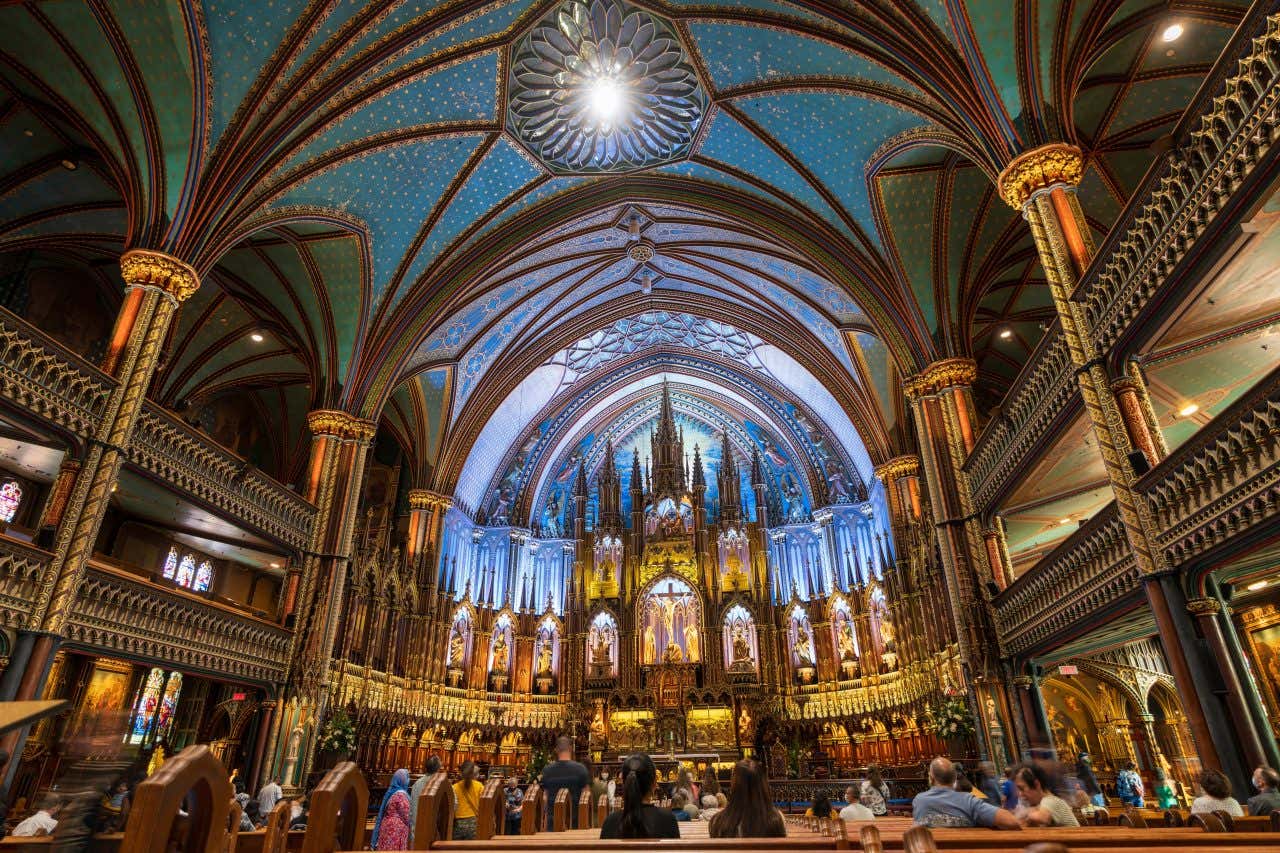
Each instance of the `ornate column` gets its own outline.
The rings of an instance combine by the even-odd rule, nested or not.
[[[992,526],[982,529],[982,534],[988,558],[996,584],[1003,592],[1013,581],[1013,572],[1002,517],[994,516],[992,520]]]
[[[1095,250],[1075,191],[1085,172],[1082,152],[1073,146],[1056,142],[1024,153],[1008,165],[998,178],[999,191],[1008,204],[1021,211],[1030,226],[1073,363],[1081,392],[1135,560],[1147,581],[1144,585],[1180,695],[1189,698],[1187,712],[1203,762],[1222,767],[1219,754],[1229,748],[1230,735],[1220,744],[1210,735],[1211,698],[1198,689],[1188,657],[1199,653],[1186,645],[1194,638],[1179,629],[1168,595],[1169,585],[1159,579],[1176,571],[1154,546],[1154,520],[1132,488],[1138,476],[1137,459],[1153,465],[1164,448],[1141,374],[1133,368],[1114,386],[1107,372],[1106,353],[1099,350],[1079,305],[1070,299]]]
[[[1245,699],[1244,688],[1239,678],[1219,621],[1223,606],[1217,598],[1193,598],[1187,601],[1187,611],[1195,617],[1202,633],[1209,645],[1225,687],[1225,697],[1234,729],[1250,769],[1259,765],[1268,764],[1268,757]]]
[[[52,534],[62,522],[81,464],[79,460],[74,458],[68,452],[62,460],[57,474],[41,512],[37,528],[42,533],[47,530]]]

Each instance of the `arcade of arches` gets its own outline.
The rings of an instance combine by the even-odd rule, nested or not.
[[[873,762],[908,780],[936,753],[1009,763],[1038,748],[1091,753],[1103,778],[1126,760],[1189,781],[1201,767],[1222,768],[1242,796],[1254,764],[1280,765],[1280,276],[1279,13],[1264,0],[1041,0],[1035,3],[903,0],[458,0],[442,3],[276,0],[267,20],[254,0],[0,4],[0,699],[66,698],[69,710],[4,738],[6,801],[44,791],[83,753],[111,746],[134,761],[204,741],[253,788],[274,775],[299,790],[336,759],[333,735],[352,725],[354,759],[375,779],[435,755],[522,770],[564,732],[582,755],[605,764],[634,749],[702,761],[764,756],[777,776],[842,779]]]

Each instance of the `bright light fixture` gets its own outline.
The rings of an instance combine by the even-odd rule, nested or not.
[[[270,567],[274,569],[278,569],[281,568],[281,564],[277,562],[271,562]]]
[[[1167,43],[1176,41],[1184,33],[1184,28],[1182,24],[1178,23],[1172,23],[1165,28],[1162,33],[1162,40]]]
[[[999,337],[1004,340],[1012,339],[1013,333],[1011,329],[1005,328],[999,332]]]
[[[1249,591],[1256,591],[1267,586],[1269,582],[1268,580],[1260,580],[1247,585],[1246,589]]]
[[[588,91],[589,102],[591,110],[595,117],[603,123],[611,123],[621,111],[623,104],[623,97],[622,88],[615,76],[604,74],[595,78],[590,84]]]
[[[63,168],[69,171],[74,171],[78,168],[78,164],[74,160],[68,159],[62,159],[61,164]]]
[[[1191,401],[1178,410],[1178,415],[1185,418],[1194,415],[1199,409],[1199,405]]]
[[[1071,523],[1071,519],[1069,518],[1063,518],[1059,520],[1059,524],[1061,525],[1065,525]]]
[[[261,333],[257,332],[253,332],[250,336],[251,340],[256,343],[262,343],[265,339]]]

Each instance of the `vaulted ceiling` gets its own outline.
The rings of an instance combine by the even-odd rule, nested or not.
[[[1244,10],[1242,2],[1084,2],[729,0],[723,2],[303,0],[101,0],[0,6],[0,257],[8,268],[60,263],[102,279],[126,246],[162,249],[197,266],[206,283],[183,309],[153,394],[197,420],[231,397],[262,426],[253,447],[237,448],[288,480],[302,468],[305,411],[325,405],[383,418],[420,484],[450,490],[474,479],[479,504],[539,424],[559,415],[588,388],[618,398],[617,411],[588,413],[556,435],[570,445],[614,415],[634,425],[651,400],[654,377],[672,375],[688,414],[713,398],[740,426],[754,411],[790,453],[806,455],[786,407],[805,413],[852,470],[895,454],[904,444],[899,378],[942,356],[969,355],[979,361],[978,401],[995,405],[1054,315],[1026,225],[995,195],[993,177],[1019,152],[1053,140],[1080,145],[1089,164],[1079,195],[1090,222],[1101,236],[1151,163],[1150,147],[1176,122]],[[577,86],[603,54],[581,52],[593,39],[607,45],[628,88],[651,98],[644,124],[602,129],[552,89]],[[464,473],[485,427],[529,378],[552,373],[557,384]],[[741,342],[779,356],[763,370],[737,349]],[[1185,34],[1167,43],[1161,35],[1175,21]],[[652,333],[647,343],[627,333],[637,323]]]

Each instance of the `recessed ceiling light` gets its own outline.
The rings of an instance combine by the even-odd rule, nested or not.
[[[1071,523],[1072,520],[1069,518],[1063,518],[1058,521],[1059,525],[1065,525]]]
[[[34,131],[28,128],[23,130],[24,136],[29,137],[34,137]]]
[[[1199,411],[1199,405],[1193,402],[1188,403],[1178,410],[1178,415],[1185,418],[1193,415]]]
[[[250,339],[256,343],[260,343],[264,341],[264,337],[261,333],[257,332],[250,333]]]
[[[1163,30],[1161,38],[1165,42],[1173,42],[1180,38],[1184,31],[1183,25],[1179,23],[1172,23]]]
[[[1004,328],[999,333],[999,338],[1006,340],[1012,338],[1013,334],[1012,329]]]
[[[61,164],[64,168],[70,171],[74,171],[78,168],[78,164],[74,161],[70,159],[62,159]]]
[[[269,564],[271,568],[276,569],[277,569],[281,568],[281,564],[277,562],[272,562]]]
[[[1250,584],[1245,588],[1249,591],[1256,591],[1267,586],[1269,582],[1268,580],[1261,580]]]

